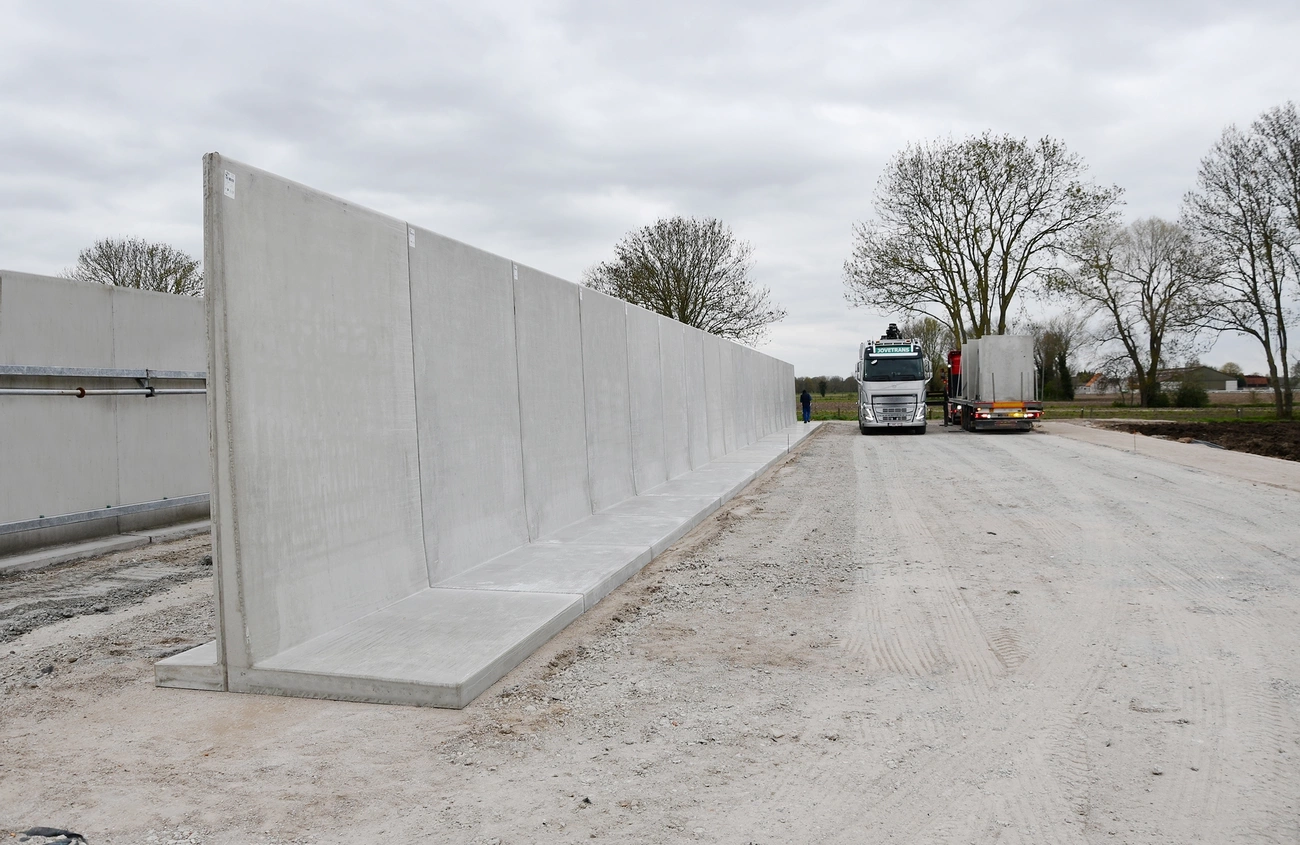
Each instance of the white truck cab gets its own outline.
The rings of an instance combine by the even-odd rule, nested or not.
[[[887,333],[880,340],[861,343],[855,373],[859,386],[858,417],[861,434],[866,434],[873,429],[900,428],[919,434],[926,432],[926,388],[932,373],[930,362],[924,353],[919,339],[904,339],[895,324],[890,324]]]

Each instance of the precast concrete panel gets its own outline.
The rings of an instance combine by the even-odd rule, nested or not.
[[[1035,399],[1037,394],[1036,385],[1037,374],[1035,368],[1032,337],[1023,335],[994,335],[979,339],[977,363],[978,383],[977,389],[980,399],[992,401],[1029,401]]]
[[[659,315],[634,305],[627,306],[627,322],[630,404],[631,415],[634,477],[638,494],[663,482],[668,477],[664,443],[664,410],[658,324]]]
[[[107,286],[0,270],[0,364],[53,367],[115,368],[113,336],[113,289]]]
[[[782,405],[782,415],[781,419],[784,426],[796,423],[797,415],[794,405],[789,399],[795,395],[794,389],[796,382],[795,372],[793,364],[783,364],[784,375],[782,392],[784,397]]]
[[[667,478],[672,478],[691,470],[689,448],[688,415],[687,404],[695,398],[688,395],[686,390],[685,325],[667,317],[659,316],[659,336],[664,412],[664,437]]]
[[[705,393],[709,456],[712,460],[720,457],[728,451],[727,444],[724,407],[726,403],[727,383],[724,379],[722,352],[724,341],[716,335],[703,333],[703,357],[705,376]]]
[[[687,325],[684,329],[684,356],[689,453],[691,469],[697,468],[710,461],[708,433],[708,393],[705,380],[704,345],[705,332]]]
[[[120,504],[118,486],[117,421],[114,396],[93,396],[78,398],[15,395],[0,397],[0,523],[87,511]]]
[[[522,451],[529,539],[533,539],[592,514],[587,456],[586,412],[578,286],[524,266],[518,266],[514,287]]]
[[[735,348],[739,354],[737,359],[739,364],[738,381],[740,388],[740,395],[738,404],[740,429],[743,445],[748,445],[758,439],[755,402],[758,388],[761,382],[757,379],[759,354],[744,346],[737,344]]]
[[[426,543],[429,548],[429,579],[435,584],[528,541],[520,419],[512,262],[418,227],[411,227],[411,282],[417,404],[420,423],[420,464]]]
[[[580,288],[581,312],[582,367],[585,389],[587,456],[593,510],[602,510],[636,494],[633,472],[629,385],[626,303],[588,288]]]
[[[412,353],[406,224],[214,154],[205,157],[205,257],[216,381],[210,389],[222,392],[225,418],[214,418],[215,460],[223,464],[213,496],[221,501],[219,533],[235,542],[220,545],[222,603],[228,624],[233,612],[241,624],[225,629],[225,660],[231,668],[245,667],[355,620],[428,586],[420,519],[420,486]]]
[[[208,491],[210,480],[208,462],[208,419],[205,397],[201,395],[170,395],[149,398],[130,396],[116,398],[116,426],[117,503],[128,504],[199,494]]]
[[[120,288],[113,288],[112,292],[114,367],[121,368],[199,372],[206,370],[205,315],[203,298]]]
[[[724,441],[723,454],[728,453],[744,445],[738,439],[737,408],[740,389],[737,380],[737,365],[734,344],[730,341],[719,338],[719,352],[722,376],[722,422]]]

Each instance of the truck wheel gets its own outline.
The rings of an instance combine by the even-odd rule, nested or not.
[[[962,406],[961,411],[961,426],[963,430],[969,431],[973,431],[972,414],[969,406]]]

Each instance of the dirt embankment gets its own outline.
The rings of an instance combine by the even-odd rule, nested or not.
[[[1104,427],[1149,436],[1188,442],[1199,441],[1232,450],[1295,461],[1300,461],[1300,422],[1197,422],[1193,423],[1141,422],[1104,424]]]

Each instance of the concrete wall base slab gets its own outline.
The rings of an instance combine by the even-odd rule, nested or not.
[[[606,596],[720,507],[721,496],[644,495],[625,501],[500,556],[358,620],[244,669],[229,669],[230,691],[461,709],[585,611]],[[222,690],[223,671],[213,642],[158,662],[155,670],[157,686],[211,690]],[[787,453],[783,447],[760,463],[710,464],[673,480],[743,490]],[[816,425],[799,426],[793,444],[814,432]],[[766,447],[786,440],[785,431],[759,441]]]
[[[225,691],[225,679],[217,657],[216,643],[213,641],[190,649],[162,660],[155,664],[155,684],[160,687],[218,691]]]

